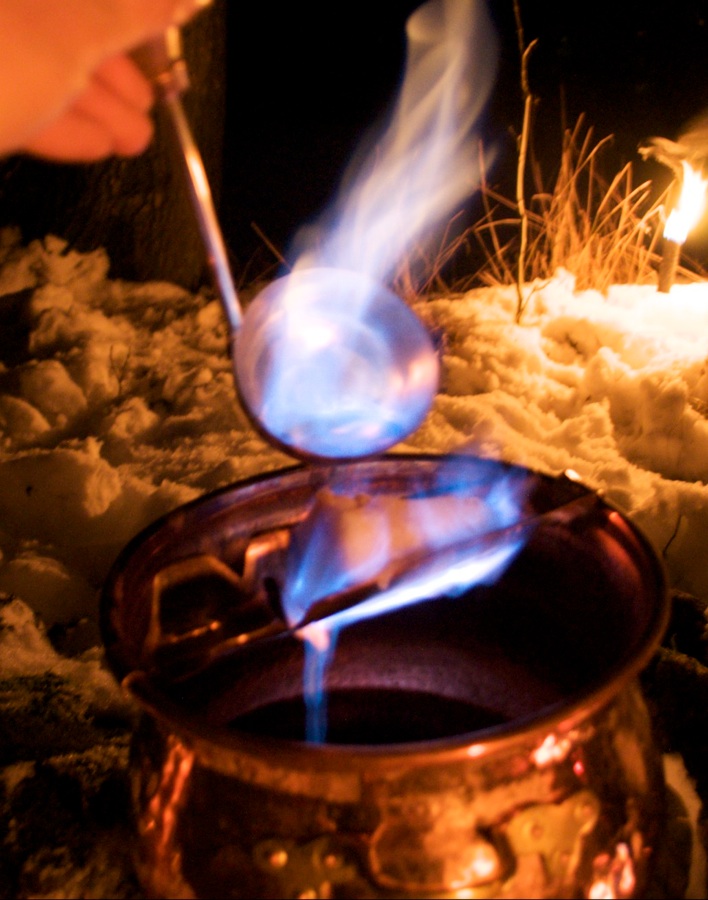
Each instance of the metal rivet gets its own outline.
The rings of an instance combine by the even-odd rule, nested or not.
[[[575,812],[577,818],[584,819],[589,819],[595,815],[595,809],[592,803],[588,800],[582,800],[577,806]]]
[[[525,829],[527,837],[535,841],[539,840],[544,835],[544,826],[537,820],[530,820],[525,824]]]
[[[271,852],[268,857],[268,862],[272,868],[281,869],[288,863],[288,854],[286,850],[282,849],[278,849]]]
[[[342,859],[338,854],[334,853],[329,853],[324,857],[323,862],[324,867],[331,870],[332,869],[339,868],[342,864]]]

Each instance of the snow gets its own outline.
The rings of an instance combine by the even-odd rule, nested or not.
[[[0,590],[15,593],[41,614],[47,626],[82,616],[96,619],[97,593],[119,548],[157,516],[211,489],[291,461],[261,442],[237,406],[220,305],[213,299],[166,283],[134,284],[109,278],[109,261],[102,251],[80,255],[52,236],[24,247],[15,231],[5,231],[0,238],[0,312],[5,333],[0,340]],[[26,325],[26,336],[16,327],[20,321]]]
[[[160,515],[212,489],[293,463],[292,459],[268,446],[255,432],[237,403],[221,307],[207,291],[195,295],[167,282],[133,283],[113,279],[103,251],[80,254],[52,236],[25,246],[14,230],[0,233],[0,483],[0,591],[14,593],[39,614],[47,626],[84,617],[95,622],[99,589],[115,556],[129,539]],[[552,280],[526,285],[527,307],[517,324],[515,287],[492,287],[418,301],[414,308],[440,338],[444,383],[422,428],[396,449],[401,452],[471,452],[554,474],[570,469],[635,521],[665,560],[672,587],[708,598],[708,571],[702,551],[708,529],[708,283],[680,284],[664,295],[651,285],[616,285],[607,292],[576,291],[573,276],[560,270]]]
[[[636,522],[664,559],[672,586],[703,597],[708,596],[708,571],[702,549],[708,514],[708,393],[708,284],[674,285],[669,295],[659,293],[654,285],[614,285],[605,297],[594,291],[576,292],[572,275],[559,271],[554,279],[527,286],[528,302],[520,323],[515,322],[516,288],[478,289],[463,296],[430,300],[422,311],[445,336],[443,389],[426,424],[409,442],[409,446],[446,452],[463,449],[556,475],[568,469]]]

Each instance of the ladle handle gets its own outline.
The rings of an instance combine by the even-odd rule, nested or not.
[[[183,55],[183,45],[181,32],[178,26],[173,25],[169,27],[160,35],[136,47],[130,55],[143,73],[155,86],[161,99],[166,94],[180,96],[191,86],[185,59]]]
[[[158,101],[166,112],[172,139],[184,164],[183,168],[190,194],[190,198],[213,277],[232,333],[241,325],[242,311],[228,261],[228,256],[214,206],[211,192],[201,156],[194,140],[181,100],[181,95],[189,87],[189,75],[183,55],[181,33],[177,26],[171,26],[160,36],[137,47],[131,55],[141,70],[154,84],[158,95]]]

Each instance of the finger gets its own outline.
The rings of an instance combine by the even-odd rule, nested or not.
[[[113,90],[107,87],[102,81],[94,79],[84,93],[78,97],[72,107],[75,112],[103,125],[113,136],[114,152],[123,155],[133,155],[144,150],[152,134],[152,124],[146,109],[127,102]]]
[[[172,22],[183,22],[205,6],[204,0],[0,0],[0,106],[0,155],[17,152],[40,135],[66,112],[72,100],[84,90],[94,70],[108,58],[132,48],[162,32]]]
[[[152,107],[154,100],[154,91],[151,82],[146,78],[132,59],[125,55],[121,54],[105,61],[97,67],[93,75],[93,80],[98,82],[128,105],[142,112],[146,112]]]
[[[71,109],[64,112],[61,117],[45,128],[21,149],[25,153],[62,163],[88,163],[103,159],[115,153],[113,135],[103,125]]]
[[[131,156],[141,152],[148,146],[153,134],[153,122],[145,111],[128,104],[98,81],[94,81],[84,93],[56,120],[40,132],[24,148],[27,152],[63,162],[90,162],[112,155]]]

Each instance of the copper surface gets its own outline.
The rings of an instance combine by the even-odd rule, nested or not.
[[[153,654],[155,581],[164,570],[206,553],[242,579],[248,548],[255,536],[286,530],[305,515],[318,488],[333,481],[360,491],[418,492],[443,472],[462,474],[480,496],[511,467],[467,457],[403,457],[320,468],[299,467],[238,485],[188,505],[155,524],[126,548],[107,583],[101,606],[108,661],[144,710],[134,742],[132,776],[136,822],[136,865],[147,893],[163,897],[496,897],[643,896],[662,835],[665,781],[637,677],[657,646],[669,615],[663,570],[643,536],[600,498],[539,529],[497,585],[473,591],[468,598],[432,602],[343,632],[328,688],[419,690],[500,710],[504,723],[428,740],[315,745],[236,729],[231,722],[261,706],[296,696],[301,690],[302,653],[297,643],[275,642],[266,650],[224,659],[184,684],[145,666]],[[527,472],[530,488],[524,513],[539,513],[589,493],[580,485]],[[217,589],[202,610],[198,591],[186,625],[195,629],[220,619],[223,595]]]

